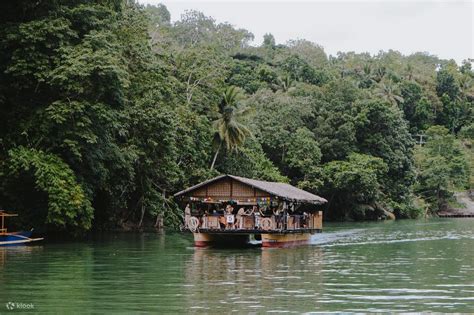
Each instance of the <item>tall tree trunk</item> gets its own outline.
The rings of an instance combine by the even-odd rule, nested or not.
[[[145,211],[145,206],[143,202],[142,200],[141,215],[139,223],[138,228],[141,228],[142,227]]]
[[[157,216],[154,227],[160,230],[163,228],[163,217],[162,213],[158,213]],[[163,200],[162,207],[164,212],[166,208],[166,201],[165,203],[166,197],[166,190],[162,190]]]
[[[159,214],[158,214],[156,219],[154,227],[159,230],[161,230],[163,227],[163,217],[161,213]]]
[[[222,141],[220,141],[219,145],[215,153],[210,169],[212,170],[214,168],[216,160],[222,144]]]

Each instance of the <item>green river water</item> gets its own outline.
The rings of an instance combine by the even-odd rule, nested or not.
[[[198,249],[192,247],[192,236],[188,234],[170,233],[164,235],[123,233],[97,237],[92,240],[80,242],[48,242],[35,246],[0,248],[0,314],[7,314],[20,312],[65,314],[76,313],[206,313],[210,314],[288,312],[296,313],[327,312],[415,312],[424,311],[447,312],[474,312],[474,219],[434,219],[430,220],[405,220],[387,222],[326,224],[324,233],[315,235],[311,245],[284,249]]]

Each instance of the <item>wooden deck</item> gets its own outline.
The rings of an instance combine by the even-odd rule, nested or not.
[[[233,234],[237,235],[244,234],[282,234],[282,233],[286,234],[309,233],[313,234],[316,233],[321,233],[322,229],[303,228],[297,229],[274,229],[270,230],[254,229],[211,229],[201,228],[196,231],[196,233],[220,234]]]
[[[302,215],[273,216],[257,217],[253,215],[245,216],[238,219],[233,215],[231,215],[233,224],[228,224],[224,215],[212,216],[193,216],[185,217],[185,229],[195,232],[218,234],[270,234],[283,233],[287,234],[302,233],[316,233],[322,230],[322,211],[310,214],[306,217]]]

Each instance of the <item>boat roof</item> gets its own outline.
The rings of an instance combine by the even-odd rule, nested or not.
[[[226,174],[224,174],[200,183],[179,192],[173,196],[177,197],[185,195],[199,188],[210,184],[225,178],[230,178],[242,183],[261,190],[285,200],[305,203],[322,204],[327,202],[327,200],[321,197],[286,183],[278,182],[272,182],[253,179],[237,176]]]
[[[16,216],[18,216],[18,214],[6,213],[5,210],[0,210],[0,217]]]

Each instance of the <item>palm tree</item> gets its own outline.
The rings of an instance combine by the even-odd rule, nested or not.
[[[415,70],[412,64],[408,63],[405,68],[404,70],[405,74],[405,78],[409,81],[412,81],[414,78]]]
[[[362,69],[364,74],[366,77],[370,77],[370,76],[372,72],[372,68],[371,64],[367,63],[365,64],[364,64]]]
[[[290,75],[286,75],[286,76],[277,78],[277,87],[283,91],[284,92],[288,92],[291,87],[293,87],[295,82],[294,81],[291,77]]]
[[[378,66],[373,73],[372,80],[373,80],[378,83],[380,83],[384,78],[387,73],[386,67],[384,66]]]
[[[249,108],[240,108],[238,101],[240,94],[236,87],[232,86],[227,88],[223,94],[223,98],[219,106],[219,118],[212,123],[216,131],[214,138],[214,143],[216,143],[217,148],[210,168],[213,169],[218,155],[223,143],[225,144],[227,150],[235,150],[243,144],[247,136],[251,135],[250,130],[244,125],[237,120],[249,112]]]
[[[470,100],[474,99],[474,90],[473,92],[474,81],[470,78],[465,75],[460,77],[458,81],[460,89],[460,94],[458,97],[461,101],[463,97],[469,100]]]
[[[386,82],[380,82],[377,86],[375,90],[375,94],[391,104],[396,105],[400,104],[398,103],[403,103],[404,101],[403,97],[400,95],[400,91],[397,85],[394,84],[389,81],[384,81]]]
[[[370,63],[366,63],[360,68],[358,72],[358,76],[356,78],[356,82],[357,82],[356,86],[359,88],[370,88],[375,82],[372,78],[373,75],[372,70],[373,72],[372,66]]]

